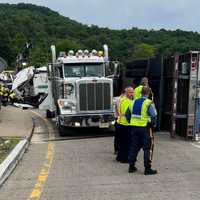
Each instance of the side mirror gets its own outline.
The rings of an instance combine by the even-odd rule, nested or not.
[[[119,62],[117,61],[112,61],[107,65],[106,66],[106,77],[113,78],[117,76],[118,76],[119,68]]]
[[[120,66],[118,61],[113,61],[114,69],[114,76],[117,76],[119,71],[119,66]]]

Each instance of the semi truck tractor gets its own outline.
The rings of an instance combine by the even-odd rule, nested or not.
[[[52,63],[48,67],[48,96],[41,104],[39,108],[46,110],[47,117],[55,117],[59,130],[60,135],[66,135],[66,127],[88,127],[111,128],[114,122],[113,95],[113,79],[106,77],[106,72],[109,67],[108,50],[107,45],[103,45],[103,51],[92,50],[91,52],[87,50],[79,50],[75,52],[71,49],[67,54],[62,51],[56,59],[56,49],[54,45],[51,46],[52,58]]]

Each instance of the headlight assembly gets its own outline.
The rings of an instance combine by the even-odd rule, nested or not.
[[[59,107],[63,109],[70,109],[70,110],[74,109],[76,105],[75,106],[74,102],[63,100],[65,99],[59,99],[58,102]]]

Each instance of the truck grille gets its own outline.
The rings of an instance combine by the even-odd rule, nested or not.
[[[79,105],[80,111],[86,111],[103,110],[107,110],[111,109],[111,91],[110,84],[108,83],[99,83],[93,82],[95,83],[81,83],[79,86]]]

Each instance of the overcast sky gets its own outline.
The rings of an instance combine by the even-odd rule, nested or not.
[[[132,0],[20,0],[0,0],[0,3],[20,3],[18,2],[30,3],[47,7],[53,10],[58,12],[62,15],[66,16],[79,22],[90,25],[92,24],[97,25],[101,27],[107,27],[113,29],[129,29],[133,27],[148,29],[153,29],[158,30],[162,28],[169,30],[173,30],[180,29],[190,31],[196,31],[200,32],[200,0]]]

